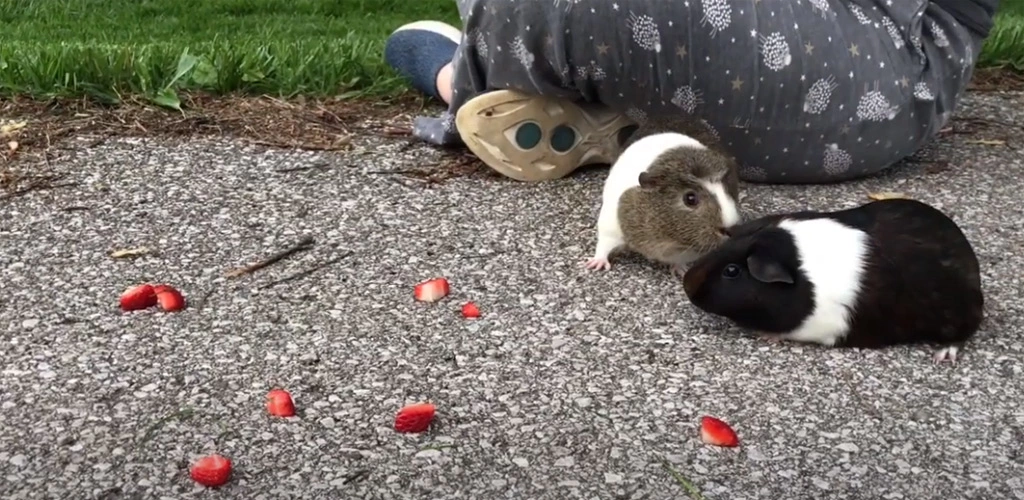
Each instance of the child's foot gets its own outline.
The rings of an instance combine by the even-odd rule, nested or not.
[[[562,178],[584,165],[613,163],[622,151],[622,145],[637,126],[632,120],[602,106],[581,104],[558,98],[530,95],[510,90],[496,90],[474,97],[461,106],[456,116],[456,124],[462,140],[472,152],[486,164],[503,175],[518,180],[531,182]]]
[[[462,37],[461,31],[450,25],[436,21],[418,21],[400,27],[393,32],[386,42],[384,53],[385,61],[400,74],[410,80],[414,88],[427,95],[441,99],[436,86],[437,75],[444,66],[451,62]]]

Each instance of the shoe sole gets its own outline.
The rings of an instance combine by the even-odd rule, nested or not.
[[[393,31],[392,34],[400,31],[413,30],[419,30],[431,32],[439,34],[449,39],[458,45],[462,39],[462,34],[460,30],[448,24],[439,21],[425,20],[411,23],[402,26]]]
[[[533,182],[563,178],[582,166],[599,163],[612,164],[622,151],[619,133],[623,128],[636,125],[631,119],[600,106],[583,105],[567,100],[530,95],[510,90],[499,90],[485,93],[470,100],[461,107],[456,116],[456,125],[465,144],[483,162],[504,176],[520,181]],[[541,135],[540,141],[533,148],[523,149],[515,141],[516,127],[525,122],[534,122],[540,127]],[[550,147],[553,130],[562,124],[575,130],[576,142],[564,152],[559,152]]]

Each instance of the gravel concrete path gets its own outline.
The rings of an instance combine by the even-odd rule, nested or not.
[[[834,209],[866,202],[868,192],[895,191],[935,204],[960,222],[979,252],[988,302],[988,321],[954,366],[933,366],[928,346],[865,351],[767,344],[694,310],[669,272],[634,258],[621,261],[607,273],[586,272],[604,169],[594,169],[561,181],[530,185],[477,174],[433,184],[400,175],[371,173],[440,161],[442,152],[362,137],[350,153],[288,152],[230,142],[121,139],[65,152],[50,163],[79,185],[0,201],[0,494],[5,499],[227,498],[514,499],[781,499],[828,498],[931,499],[1024,499],[1024,251],[1024,156],[1021,152],[1024,95],[972,95],[958,115],[1016,123],[1016,129],[981,121],[966,122],[972,133],[949,134],[910,163],[882,177],[835,186],[747,186],[744,203],[751,214],[806,208]],[[118,311],[118,294],[141,281],[173,284],[187,295],[190,307],[179,313]],[[188,463],[215,451],[235,462],[233,480],[211,492],[188,479]],[[396,434],[390,427],[398,407],[427,399],[439,407],[432,430],[420,435]],[[735,450],[709,447],[698,440],[698,419],[707,413],[732,423],[743,444]],[[251,275],[226,280],[222,273],[292,245],[305,235],[316,237],[317,246]],[[275,386],[292,391],[300,416],[285,420],[265,416],[264,397]],[[434,304],[413,302],[412,285],[436,275],[451,280],[451,296]],[[145,246],[155,253],[131,259],[112,259],[111,250]],[[337,258],[341,259],[303,278],[263,288],[266,284]],[[458,310],[467,299],[478,303],[483,317],[465,321]]]

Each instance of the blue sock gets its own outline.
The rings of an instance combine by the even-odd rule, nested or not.
[[[459,43],[451,39],[459,33],[457,29],[437,22],[427,21],[404,26],[395,31],[387,40],[384,51],[385,61],[402,76],[410,80],[413,87],[427,95],[440,99],[436,86],[437,75],[444,66],[451,62]]]

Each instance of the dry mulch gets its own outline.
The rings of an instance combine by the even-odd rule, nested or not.
[[[68,139],[84,135],[96,138],[84,147],[94,147],[113,137],[180,137],[225,136],[268,147],[328,151],[348,151],[355,136],[377,136],[407,141],[406,148],[421,144],[410,135],[413,115],[433,113],[427,106],[440,107],[421,98],[405,96],[387,100],[284,100],[266,96],[214,96],[203,93],[185,96],[182,112],[131,102],[114,107],[103,106],[87,100],[66,100],[38,101],[25,98],[16,98],[0,104],[0,118],[7,122],[26,122],[25,126],[8,134],[2,139],[9,147],[0,147],[0,200],[24,194],[33,190],[59,188],[62,175],[48,168],[53,151]],[[432,185],[454,177],[491,173],[479,160],[463,150],[444,151],[444,168],[432,165],[390,173],[415,178]]]
[[[968,90],[980,92],[1003,91],[1024,91],[1024,73],[1009,70],[1001,68],[984,68],[976,70],[968,87]]]

